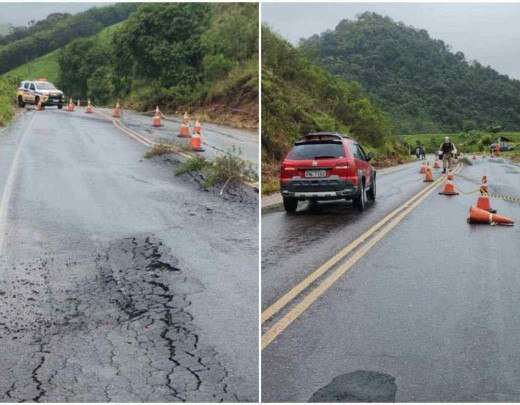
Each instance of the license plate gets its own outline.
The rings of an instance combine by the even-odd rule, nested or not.
[[[306,170],[305,173],[305,177],[308,178],[317,178],[326,177],[326,170]]]

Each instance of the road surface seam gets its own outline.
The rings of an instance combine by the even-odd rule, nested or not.
[[[18,162],[20,154],[26,135],[32,127],[35,118],[34,114],[23,132],[21,139],[16,148],[15,156],[14,157],[9,170],[9,173],[0,202],[0,254],[2,253],[4,240],[5,237],[8,206],[17,170]]]
[[[432,193],[439,185],[443,181],[444,177],[439,177],[436,181],[417,194],[395,211],[390,214],[359,238],[327,262],[301,282],[282,298],[280,304],[274,304],[262,313],[262,323],[269,319],[286,306],[314,281],[322,275],[341,260],[356,247],[373,234],[376,235],[362,246],[330,275],[305,296],[300,302],[296,304],[287,313],[262,335],[262,340],[261,349],[264,349],[323,294],[360,259],[367,253],[396,226],[414,209]],[[454,172],[459,172],[461,168],[460,164]],[[382,221],[383,228],[376,234],[375,233],[381,226]],[[265,315],[265,311],[270,311]],[[356,244],[353,248],[349,247]]]

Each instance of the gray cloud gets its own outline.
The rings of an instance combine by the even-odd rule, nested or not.
[[[489,65],[501,73],[520,80],[520,3],[438,3],[276,3],[263,3],[262,8],[262,20],[291,42],[297,44],[299,39],[334,28],[341,19],[355,19],[356,15],[366,11],[373,11],[409,25],[427,30],[431,37],[442,40],[451,47],[452,51],[462,51],[468,60],[476,60],[485,65]]]

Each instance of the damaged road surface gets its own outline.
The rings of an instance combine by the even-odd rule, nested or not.
[[[187,402],[258,401],[257,303],[258,299],[257,204],[230,201],[200,190],[191,183],[176,177],[170,164],[142,159],[145,147],[122,134],[107,121],[79,113],[72,114],[50,109],[43,112],[28,112],[19,117],[0,137],[0,351],[0,401],[68,402],[125,401]]]

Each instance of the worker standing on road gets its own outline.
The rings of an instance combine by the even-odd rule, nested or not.
[[[416,152],[416,158],[419,160],[421,156],[421,150],[419,144],[416,148],[415,154]]]
[[[447,173],[445,172],[450,169],[452,157],[456,155],[457,151],[457,150],[454,144],[450,141],[449,137],[445,137],[445,139],[443,143],[440,147],[440,149],[439,153],[442,154],[443,166],[443,173]]]

